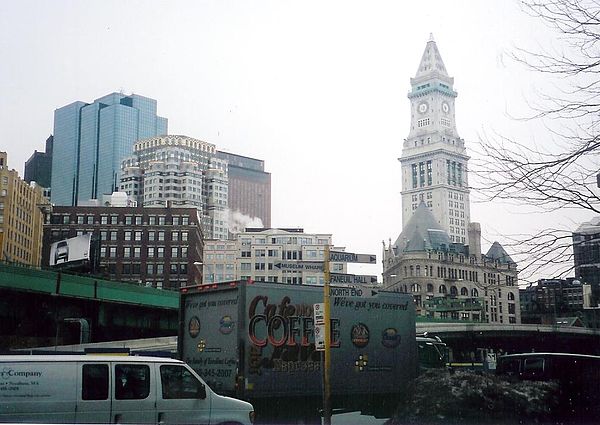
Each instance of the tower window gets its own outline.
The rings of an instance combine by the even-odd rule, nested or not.
[[[417,121],[417,127],[420,128],[427,126],[429,126],[430,122],[430,120],[429,118],[425,118]]]
[[[427,170],[427,185],[430,186],[432,185],[432,161],[430,160],[426,162]]]
[[[417,176],[417,164],[412,164],[412,187],[415,188],[417,187],[417,181],[418,183]]]
[[[440,120],[440,124],[445,127],[450,127],[451,125],[450,120],[442,117]]]

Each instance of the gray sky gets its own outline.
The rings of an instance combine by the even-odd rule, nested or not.
[[[396,239],[401,230],[400,164],[397,160],[410,125],[409,101],[406,96],[431,31],[450,75],[455,78],[457,128],[470,154],[474,156],[480,134],[495,132],[531,143],[552,143],[543,126],[515,121],[507,116],[527,113],[527,100],[551,84],[511,61],[507,55],[515,46],[533,49],[551,42],[551,33],[539,22],[525,15],[515,2],[505,0],[487,1],[264,1],[16,1],[0,0],[0,127],[3,133],[0,149],[8,151],[9,165],[23,174],[23,165],[35,149],[43,150],[45,140],[52,131],[54,110],[76,100],[89,101],[116,90],[157,98],[159,115],[168,117],[170,134],[183,134],[216,144],[219,149],[265,160],[266,170],[272,173],[272,227],[302,227],[308,232],[333,233],[335,244],[354,252],[376,254],[381,259],[381,240]],[[569,211],[543,217],[512,212],[510,206],[471,203],[471,217],[482,224],[484,250],[506,234],[531,233],[543,224],[574,229],[591,215]],[[380,274],[381,264],[374,266],[356,266],[355,273]]]

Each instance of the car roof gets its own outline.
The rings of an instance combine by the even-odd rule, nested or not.
[[[183,364],[182,361],[170,358],[143,356],[135,356],[110,354],[66,355],[31,355],[0,355],[0,363],[13,362],[116,362],[125,363],[129,362],[142,363],[164,363]]]

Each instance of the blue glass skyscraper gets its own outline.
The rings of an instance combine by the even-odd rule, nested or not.
[[[156,115],[157,105],[156,100],[137,95],[126,95],[118,93],[112,93],[94,101],[90,104],[78,101],[65,106],[56,110],[54,120],[54,142],[51,185],[52,189],[51,202],[57,205],[72,206],[91,199],[97,199],[106,193],[111,193],[119,188],[121,161],[131,154],[134,142],[140,139],[167,134],[167,119]]]

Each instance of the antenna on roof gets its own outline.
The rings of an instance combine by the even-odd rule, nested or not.
[[[433,33],[430,33],[429,40],[431,42],[435,41],[433,35]]]

